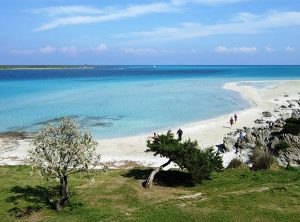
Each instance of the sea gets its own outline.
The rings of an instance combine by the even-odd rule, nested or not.
[[[86,68],[76,67],[72,69],[13,69],[0,70],[0,132],[35,132],[47,124],[57,124],[62,118],[67,117],[74,119],[82,128],[90,131],[96,139],[121,137],[145,134],[167,129],[179,127],[185,124],[208,119],[248,108],[251,105],[236,92],[222,88],[226,82],[241,81],[241,84],[249,84],[258,88],[264,88],[271,84],[271,80],[285,80],[300,79],[300,66],[158,66],[131,66],[119,65],[117,66],[90,66]],[[254,81],[258,80],[263,82],[255,83],[243,83],[248,80]]]

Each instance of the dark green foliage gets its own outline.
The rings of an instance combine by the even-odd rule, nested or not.
[[[273,156],[268,151],[264,151],[256,148],[254,150],[252,158],[253,166],[252,168],[255,170],[271,169],[271,167],[275,162],[275,160]]]
[[[289,147],[290,149],[290,144],[284,141],[280,142],[279,143],[275,145],[275,152],[278,153],[280,151],[286,151]]]
[[[204,179],[208,179],[210,175],[213,170],[219,171],[223,169],[222,159],[218,152],[214,152],[212,148],[209,148],[203,151],[198,146],[197,141],[193,141],[189,140],[182,142],[174,138],[174,134],[168,131],[166,135],[163,134],[159,136],[160,137],[152,141],[148,140],[147,144],[148,150],[147,148],[146,152],[154,152],[155,156],[159,154],[162,157],[168,158],[173,162],[177,164],[181,169],[186,168],[189,172],[196,183],[200,182]]]
[[[294,118],[290,118],[286,120],[286,124],[285,124],[282,132],[287,134],[298,135],[300,134],[300,119]]]

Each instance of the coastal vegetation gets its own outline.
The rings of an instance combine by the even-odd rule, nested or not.
[[[253,163],[252,169],[255,170],[261,170],[265,169],[270,170],[271,168],[275,163],[275,159],[272,154],[268,151],[261,150],[260,148],[255,148],[252,155],[251,160]]]
[[[300,133],[300,118],[288,118],[285,122],[285,124],[283,130],[284,133],[295,135],[299,135]]]
[[[194,141],[188,140],[183,142],[179,139],[174,138],[174,134],[169,130],[166,134],[162,134],[152,140],[147,140],[147,148],[146,152],[154,152],[154,156],[160,155],[162,157],[168,158],[168,161],[158,168],[153,170],[147,180],[145,181],[144,186],[146,188],[151,188],[152,182],[156,173],[157,173],[172,162],[178,165],[182,169],[186,169],[191,175],[192,179],[194,183],[201,183],[205,179],[209,179],[210,175],[213,170],[219,171],[223,169],[222,158],[219,154],[219,152],[214,152],[212,148],[207,149],[203,150],[200,149],[196,140]]]
[[[69,118],[66,118],[61,121],[58,126],[48,125],[39,131],[35,137],[34,135],[33,142],[34,148],[29,151],[29,157],[26,162],[36,169],[40,174],[43,177],[47,180],[55,179],[59,181],[59,185],[57,186],[58,198],[49,199],[49,201],[53,206],[58,211],[65,207],[69,202],[69,194],[68,185],[69,176],[81,172],[89,172],[89,168],[97,163],[96,152],[95,154],[96,143],[89,132],[81,132],[78,125]]]
[[[227,169],[249,169],[249,167],[239,159],[237,158],[233,158],[230,162],[227,167]]]

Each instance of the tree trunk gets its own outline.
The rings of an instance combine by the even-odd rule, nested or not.
[[[64,177],[60,178],[60,190],[59,195],[60,193],[60,199],[58,203],[57,202],[57,207],[56,207],[58,211],[62,210],[66,205],[69,201],[68,188],[68,177],[66,176],[62,176]]]
[[[160,166],[160,167],[153,170],[147,179],[143,184],[143,187],[147,189],[150,189],[152,187],[152,183],[155,176],[155,175],[165,167],[171,163],[172,162],[171,158],[169,161]]]

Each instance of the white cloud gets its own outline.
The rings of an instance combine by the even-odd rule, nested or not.
[[[156,49],[150,48],[122,48],[121,51],[125,53],[131,54],[135,54],[139,55],[144,54],[154,54],[160,52]]]
[[[41,8],[29,10],[31,12],[37,14],[41,14],[51,16],[71,15],[82,14],[100,14],[104,13],[104,10],[99,9],[95,7],[79,5],[75,5],[73,6],[63,6],[51,7]]]
[[[14,54],[22,55],[39,54],[48,54],[59,53],[66,54],[71,56],[75,56],[79,54],[80,53],[103,53],[109,50],[109,47],[105,44],[100,44],[100,45],[93,47],[80,48],[73,46],[63,46],[61,47],[47,46],[40,48],[36,49],[22,50],[11,50],[10,52]]]
[[[265,50],[266,52],[271,53],[275,51],[275,49],[267,46],[266,45]]]
[[[122,52],[127,54],[138,55],[144,55],[165,54],[182,53],[186,52],[187,51],[177,50],[169,49],[151,48],[138,48],[126,47],[128,48],[124,48],[118,49]],[[190,50],[187,52],[192,53],[192,51]],[[194,54],[194,51],[193,52]]]
[[[62,53],[74,56],[77,55],[78,51],[78,49],[76,47],[72,46],[65,46],[58,49],[58,51]]]
[[[218,53],[247,53],[249,54],[254,53],[258,51],[256,47],[236,47],[230,48],[223,46],[219,46],[215,48],[214,51]]]
[[[195,3],[205,5],[209,5],[211,6],[223,4],[230,4],[239,2],[248,1],[246,0],[171,0],[172,4],[177,5],[183,5],[189,3]]]
[[[153,3],[145,4],[134,5],[130,5],[124,8],[111,7],[107,7],[102,9],[96,7],[90,6],[79,5],[63,6],[40,8],[30,10],[30,12],[37,14],[42,14],[48,16],[53,17],[53,20],[39,26],[35,31],[43,31],[55,28],[61,26],[72,25],[85,24],[106,22],[116,20],[127,18],[140,16],[148,14],[158,13],[175,12],[181,11],[181,6],[190,3],[214,6],[222,4],[229,4],[246,1],[248,0],[171,0],[169,1],[165,1]]]
[[[95,47],[88,48],[88,51],[93,51],[99,53],[104,52],[109,50],[109,47],[105,44],[101,44]]]
[[[72,14],[69,16],[59,17],[47,23],[41,25],[34,31],[42,31],[52,29],[61,26],[71,25],[84,24],[96,23],[105,22],[144,15],[154,13],[161,13],[165,12],[176,11],[175,7],[171,4],[160,2],[162,3],[156,3],[136,5],[132,5],[125,8],[107,8],[102,10],[95,8],[88,8],[77,6],[70,6],[39,9],[35,9],[42,11],[49,11],[48,15],[59,15]]]
[[[52,46],[48,46],[44,47],[39,49],[39,50],[41,53],[50,54],[56,51],[56,48]]]
[[[288,52],[295,52],[297,50],[294,48],[289,46],[284,49]]]
[[[215,24],[211,24],[207,25],[199,23],[183,23],[176,27],[160,27],[149,31],[145,31],[122,34],[116,37],[123,38],[135,38],[136,41],[168,41],[175,40],[190,39],[213,35],[236,34],[247,34],[263,32],[268,30],[273,29],[292,26],[300,26],[300,12],[296,11],[274,11],[263,14],[240,13],[235,16],[234,19],[227,22]]]

